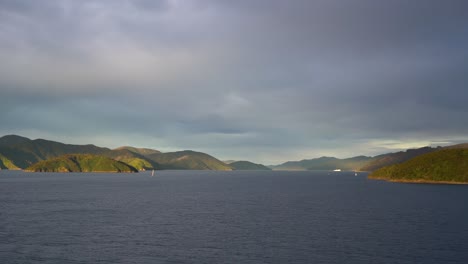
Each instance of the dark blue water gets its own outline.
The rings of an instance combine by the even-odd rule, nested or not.
[[[46,174],[0,171],[0,263],[257,263],[457,263],[468,263],[468,186],[398,184],[367,180],[363,174],[356,177],[350,172],[335,173],[319,172],[240,172],[162,171],[152,178],[149,173],[129,174]]]

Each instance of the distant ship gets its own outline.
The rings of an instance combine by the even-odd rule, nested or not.
[[[336,169],[332,171],[338,172],[342,171],[340,170],[342,169]]]

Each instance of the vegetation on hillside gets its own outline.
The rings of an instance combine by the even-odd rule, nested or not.
[[[160,151],[152,149],[146,148],[139,148],[128,146],[124,146],[114,149],[117,150],[127,150],[137,154],[144,155],[148,155],[157,153],[161,153]]]
[[[16,166],[13,162],[1,154],[0,155],[0,169],[16,170],[20,169],[20,168]]]
[[[204,153],[186,150],[187,151],[182,151],[166,153],[157,153],[145,156],[149,159],[161,165],[162,169],[176,169],[185,170],[189,169],[194,170],[233,170],[229,166],[221,161],[209,155]]]
[[[135,168],[128,165],[122,162],[111,159],[107,157],[97,155],[85,154],[66,154],[66,155],[43,161],[41,161],[27,168],[26,171],[37,172],[138,172]]]
[[[363,166],[359,169],[362,171],[374,171],[383,167],[404,162],[413,158],[417,156],[435,151],[438,148],[424,147],[423,148],[413,149],[409,149],[405,151],[402,151],[394,153],[390,153],[379,155],[374,157]]]
[[[375,171],[369,175],[369,178],[374,179],[381,179],[393,181],[414,182],[426,182],[461,183],[468,183],[468,149],[443,149],[418,156],[403,163],[384,167]]]
[[[271,169],[261,164],[258,164],[247,161],[237,161],[229,163],[229,166],[233,168],[235,170],[271,170]]]
[[[134,152],[129,149],[125,148],[117,148],[119,149],[115,149],[103,154],[103,155],[116,160],[121,161],[139,170],[143,170],[160,169],[161,167],[160,165],[144,156]]]
[[[11,168],[19,168],[23,169],[28,167],[35,163],[68,154],[85,154],[102,155],[128,164],[140,170],[145,169],[184,169],[207,170],[230,170],[231,168],[224,163],[207,154],[193,151],[182,151],[170,153],[162,153],[156,150],[151,149],[128,147],[121,147],[113,150],[92,145],[72,145],[40,139],[33,140],[23,137],[12,135],[0,137],[0,154],[5,158],[0,160],[0,168],[6,169]]]
[[[272,167],[275,170],[331,170],[335,169],[350,170],[358,170],[368,162],[372,158],[364,156],[358,156],[354,157],[345,159],[340,159],[332,157],[322,157],[314,159],[310,159],[298,161],[290,161],[277,166]]]
[[[24,137],[14,135],[0,136],[0,169],[24,169],[38,162],[58,157],[67,154],[89,154],[105,156],[125,163],[140,170],[157,169],[211,170],[268,169],[262,165],[244,161],[236,163],[227,164],[207,154],[193,151],[182,151],[167,153],[162,153],[154,149],[138,148],[127,146],[118,148],[113,150],[92,145],[73,145],[41,139],[32,140]],[[427,147],[392,153],[385,154],[373,157],[360,156],[344,159],[340,159],[332,157],[325,157],[288,162],[275,166],[269,166],[276,170],[331,170],[335,169],[373,171],[386,166],[402,163],[420,155],[440,150],[453,149],[468,149],[468,143],[450,146],[434,148]]]
[[[27,138],[13,135],[1,137],[0,140],[0,153],[6,157],[19,168],[25,168],[39,161],[45,160],[67,154],[79,153],[82,154],[94,154],[98,155],[110,151],[106,148],[102,148],[92,145],[75,145],[67,144],[41,139],[32,140]]]

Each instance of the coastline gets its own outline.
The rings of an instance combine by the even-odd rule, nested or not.
[[[431,180],[417,179],[413,180],[405,179],[390,179],[382,177],[368,177],[368,179],[373,180],[380,180],[389,182],[400,183],[419,184],[444,184],[449,185],[447,184],[454,185],[468,185],[468,182],[447,181],[437,181]]]

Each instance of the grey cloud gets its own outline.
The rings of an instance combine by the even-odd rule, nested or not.
[[[468,126],[463,120],[467,113],[468,53],[468,4],[464,1],[278,1],[145,1],[14,1],[0,0],[0,103],[2,132],[39,131],[48,135],[112,135],[119,134],[119,139],[137,133],[139,137],[131,137],[136,146],[151,142],[169,148],[193,148],[226,157],[244,157],[265,162],[282,160],[278,152],[293,156],[323,153],[341,155],[353,153],[352,148],[372,152],[385,148],[366,143],[375,140],[418,141],[423,137],[430,141],[445,140],[462,141]]]

